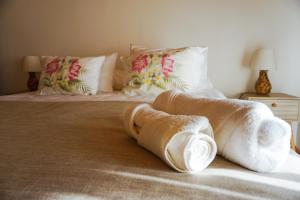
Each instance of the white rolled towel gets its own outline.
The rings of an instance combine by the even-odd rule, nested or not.
[[[271,110],[265,105],[261,103],[249,101],[233,99],[219,99],[197,98],[192,95],[185,94],[177,91],[167,91],[160,94],[153,103],[153,108],[159,110],[172,114],[187,115],[197,115],[206,116],[213,127],[215,140],[218,147],[218,154],[228,159],[249,169],[260,172],[270,172],[278,170],[287,158],[290,150],[291,127],[288,123],[274,116]]]
[[[144,147],[162,159],[171,167],[180,172],[187,172],[191,173],[200,171],[207,167],[212,162],[216,155],[217,147],[213,138],[213,134],[211,126],[207,118],[198,116],[171,115],[164,112],[155,110],[148,104],[130,105],[125,111],[123,119],[125,129],[128,134],[137,140],[138,144]]]

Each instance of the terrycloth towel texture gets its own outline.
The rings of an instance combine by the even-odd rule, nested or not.
[[[218,147],[218,154],[249,169],[260,172],[267,172],[276,171],[284,162],[287,158],[289,153],[290,147],[291,128],[289,124],[273,115],[272,111],[265,105],[261,103],[241,100],[197,98],[177,91],[168,91],[159,95],[153,103],[153,108],[159,110],[172,114],[187,115],[197,115],[206,116],[213,127],[215,140]]]
[[[198,116],[171,115],[161,111],[154,110],[149,104],[136,104],[128,107],[124,114],[124,125],[127,133],[137,140],[138,144],[144,147],[155,154],[163,160],[170,166],[176,170],[182,172],[197,172],[202,170],[208,166],[212,162],[216,155],[217,151],[217,147],[213,138],[213,134],[211,126],[207,118]]]

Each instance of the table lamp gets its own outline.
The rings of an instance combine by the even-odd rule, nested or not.
[[[256,53],[254,57],[252,65],[258,70],[260,71],[258,80],[256,81],[255,88],[257,94],[260,95],[266,95],[270,94],[272,87],[272,86],[268,77],[268,70],[273,69],[274,65],[275,65],[274,60],[274,53],[273,49],[259,49]]]
[[[41,64],[39,56],[25,56],[23,64],[23,69],[25,72],[29,72],[29,78],[27,82],[27,86],[30,91],[36,91],[38,88],[39,81],[36,76],[36,72],[41,72]]]

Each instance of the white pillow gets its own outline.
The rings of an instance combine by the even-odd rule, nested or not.
[[[124,90],[126,94],[135,95],[139,95],[154,96],[166,90],[173,89],[177,89],[188,92],[195,92],[207,78],[207,47],[188,47],[176,49],[156,49],[152,50],[139,47],[137,48],[131,46],[131,56],[126,61],[130,79]]]
[[[116,62],[118,55],[117,53],[114,53],[106,57],[100,73],[98,91],[98,93],[105,92],[112,92],[113,90],[113,79]]]
[[[197,71],[200,72],[199,75],[199,87],[202,88],[206,88],[211,86],[211,83],[208,77],[208,47],[189,47],[192,48],[197,48],[201,49],[201,52],[198,52],[200,56],[204,58],[203,63],[199,65],[199,67]],[[164,49],[158,49],[160,48],[154,49],[150,49],[143,46],[142,45],[130,44],[130,55],[131,55],[144,51],[155,51],[164,50]],[[199,70],[201,71],[198,71]]]
[[[87,57],[83,58],[67,56],[66,57],[48,56],[41,57],[42,69],[41,75],[39,83],[39,94],[42,95],[65,94],[72,95],[93,95],[97,93],[98,89],[100,71],[106,56],[94,57]]]

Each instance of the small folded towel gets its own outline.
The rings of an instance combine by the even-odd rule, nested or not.
[[[277,170],[284,162],[287,158],[289,153],[290,147],[291,128],[288,123],[274,116],[271,110],[265,105],[261,103],[241,100],[223,99],[215,99],[199,98],[176,91],[167,91],[159,95],[153,103],[153,108],[159,110],[172,114],[187,115],[197,115],[206,116],[213,127],[215,140],[218,147],[218,154],[251,170],[262,172],[269,172]]]
[[[129,135],[137,140],[138,144],[144,147],[155,154],[163,160],[170,166],[176,170],[182,172],[187,172],[191,173],[200,171],[207,167],[212,162],[216,155],[217,147],[213,137],[212,129],[207,118],[198,116],[171,115],[164,112],[155,110],[148,104],[140,104],[138,105],[130,105],[125,111],[123,120],[125,129]]]

